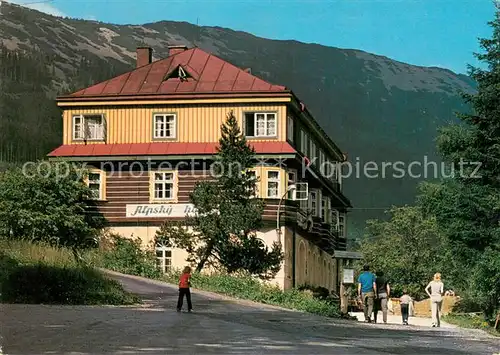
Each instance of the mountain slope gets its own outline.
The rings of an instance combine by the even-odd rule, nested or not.
[[[363,162],[374,161],[381,167],[382,162],[398,162],[424,161],[424,156],[435,159],[434,139],[437,127],[454,120],[453,112],[467,110],[458,94],[458,90],[473,91],[473,83],[467,76],[455,74],[448,70],[413,66],[361,51],[334,48],[291,41],[268,40],[245,33],[217,27],[198,27],[192,24],[166,21],[135,26],[106,24],[93,21],[58,18],[4,2],[0,19],[0,39],[6,49],[11,50],[41,53],[47,60],[44,65],[53,80],[50,84],[44,83],[43,88],[49,97],[76,89],[123,72],[133,67],[135,60],[135,47],[143,45],[152,46],[155,59],[167,56],[167,45],[182,43],[209,51],[241,67],[250,67],[253,73],[270,82],[290,87],[304,102],[325,130],[347,154],[354,166],[359,161],[360,168],[345,183],[345,191],[355,206],[352,216],[358,223],[369,217],[377,216],[390,205],[411,202],[417,178],[363,178]],[[60,115],[44,118],[53,124],[43,126],[50,132],[39,132],[51,142],[60,135]],[[392,175],[392,169],[386,168],[386,175]]]

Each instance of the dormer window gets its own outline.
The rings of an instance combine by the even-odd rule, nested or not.
[[[154,128],[153,133],[153,139],[176,139],[176,115],[173,113],[158,113],[153,115],[153,124]]]
[[[248,137],[276,137],[277,133],[277,117],[276,113],[262,112],[247,112],[244,114],[245,122],[245,135]]]
[[[85,114],[83,115],[77,115],[73,116],[73,140],[104,140],[106,135],[105,128],[105,120],[102,114]]]
[[[173,78],[180,79],[180,81],[186,81],[190,78],[192,78],[192,77],[187,70],[180,65],[173,70],[165,77],[165,80],[171,79]]]

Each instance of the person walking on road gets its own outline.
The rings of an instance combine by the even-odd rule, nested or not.
[[[179,283],[179,294],[177,306],[177,312],[181,312],[183,304],[183,299],[185,295],[188,306],[188,312],[192,311],[191,297],[190,288],[191,268],[188,266],[186,266],[183,271],[182,275],[180,276]]]
[[[431,304],[432,327],[440,327],[440,315],[442,303],[442,296],[444,291],[444,285],[441,280],[441,273],[436,273],[433,280],[426,286],[425,290],[430,298]]]
[[[362,300],[365,319],[365,322],[371,323],[371,317],[373,310],[374,299],[376,298],[377,293],[376,278],[374,274],[369,271],[370,269],[368,264],[363,267],[363,272],[359,275],[358,280],[358,297]]]
[[[403,294],[400,298],[400,306],[402,318],[402,321],[403,325],[408,325],[409,312],[410,306],[413,300],[412,299],[408,294],[408,290],[404,289]]]
[[[388,304],[388,300],[390,296],[390,287],[384,275],[383,271],[376,271],[376,281],[377,297],[374,303],[374,314],[373,319],[376,324],[377,322],[378,311],[382,310],[383,318],[383,322],[387,324]]]

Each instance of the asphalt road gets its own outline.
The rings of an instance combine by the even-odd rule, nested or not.
[[[25,305],[0,305],[0,343],[4,354],[169,354],[380,354],[417,354],[490,355],[500,352],[500,340],[478,331],[410,326],[369,324],[325,318],[227,298],[205,292],[193,292],[194,313],[176,313],[175,308],[177,289],[170,285],[135,277],[113,274],[129,290],[142,296],[146,303],[139,307],[84,307]]]

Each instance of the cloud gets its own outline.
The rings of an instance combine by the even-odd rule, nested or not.
[[[43,3],[42,0],[8,0],[8,3],[9,2],[23,6],[29,8],[42,12],[55,16],[63,17],[67,17],[67,15],[48,2]]]

